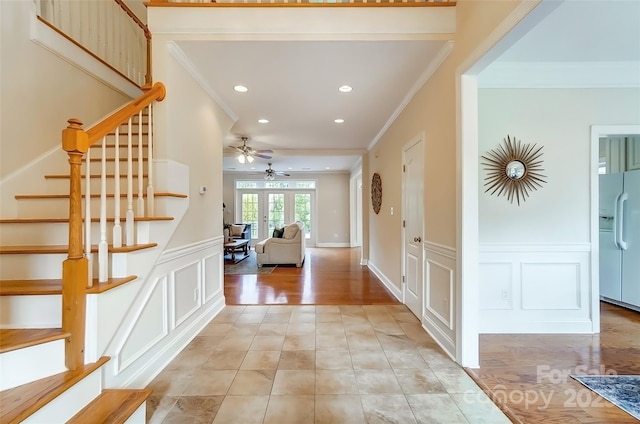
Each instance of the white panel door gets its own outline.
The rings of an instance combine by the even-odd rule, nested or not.
[[[620,201],[622,220],[618,225],[622,227],[620,232],[622,237],[619,241],[624,248],[622,263],[622,278],[621,301],[640,307],[640,170],[635,170],[624,173],[624,192],[626,195]]]
[[[405,225],[404,230],[404,279],[403,292],[404,302],[420,320],[423,312],[423,250],[422,246],[423,234],[423,213],[424,209],[423,198],[423,162],[423,148],[422,139],[404,150],[403,187],[403,212]]]

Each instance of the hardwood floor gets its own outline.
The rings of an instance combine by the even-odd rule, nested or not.
[[[590,423],[638,423],[638,421],[571,378],[569,374],[598,374],[615,373],[619,375],[640,375],[640,314],[602,302],[601,307],[601,333],[592,335],[480,335],[480,369],[468,370],[471,375],[514,422],[531,423]]]
[[[307,248],[304,265],[300,268],[293,266],[278,266],[271,274],[249,275],[224,275],[224,291],[227,305],[264,305],[279,304],[300,305],[304,304],[327,305],[349,305],[394,304],[399,303],[374,274],[366,267],[360,265],[360,248]]]

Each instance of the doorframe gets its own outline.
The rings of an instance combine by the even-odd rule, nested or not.
[[[590,230],[591,252],[590,264],[591,280],[591,309],[592,329],[593,333],[600,333],[600,294],[599,271],[599,180],[599,139],[604,136],[617,135],[640,134],[640,125],[592,125],[590,139],[590,195],[591,199],[590,204]]]
[[[424,175],[424,165],[426,162],[424,159],[425,150],[424,146],[425,132],[423,131],[402,146],[402,166],[405,167],[406,157],[406,151],[417,144],[422,142],[422,149],[423,177]],[[421,323],[424,315],[424,309],[425,289],[424,244],[421,245],[422,253],[422,258],[420,266],[422,268],[421,279],[422,292],[421,301],[421,310],[419,318]],[[406,227],[401,225],[401,252],[402,264],[401,269],[403,278],[406,274]],[[402,174],[401,189],[402,194],[401,199],[401,221],[406,221],[406,212],[405,208],[406,194],[405,188],[406,184],[406,174],[403,170]],[[425,239],[424,197],[424,176],[423,178],[423,196],[422,229],[422,239],[424,243]],[[401,283],[402,289],[401,288],[402,303],[406,305],[406,283],[403,279]]]

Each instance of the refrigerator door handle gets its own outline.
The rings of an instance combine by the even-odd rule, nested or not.
[[[628,192],[624,192],[619,195],[616,201],[615,216],[615,222],[614,241],[618,246],[621,250],[627,250],[627,243],[623,240],[624,230],[624,205],[628,198]]]

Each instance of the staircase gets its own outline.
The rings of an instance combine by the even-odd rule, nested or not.
[[[150,117],[141,111],[145,106],[164,97],[164,87],[157,83],[153,88],[86,132],[74,120],[63,135],[63,148],[69,153],[71,172],[66,161],[60,161],[59,172],[42,174],[42,181],[29,192],[15,195],[16,217],[0,219],[0,423],[60,423],[64,422],[145,423],[145,402],[151,390],[107,387],[104,365],[110,361],[104,348],[114,336],[113,331],[100,330],[103,334],[95,334],[94,330],[106,328],[100,322],[110,319],[86,304],[100,304],[100,297],[141,280],[153,266],[160,253],[156,236],[165,244],[175,225],[173,216],[158,216],[164,211],[173,209],[165,203],[187,198],[183,193],[155,192],[150,181],[152,170]],[[100,138],[97,143],[82,146],[83,139]],[[71,147],[69,129],[80,141]],[[91,159],[80,165],[84,150]],[[93,322],[88,333],[85,338],[85,327]]]

